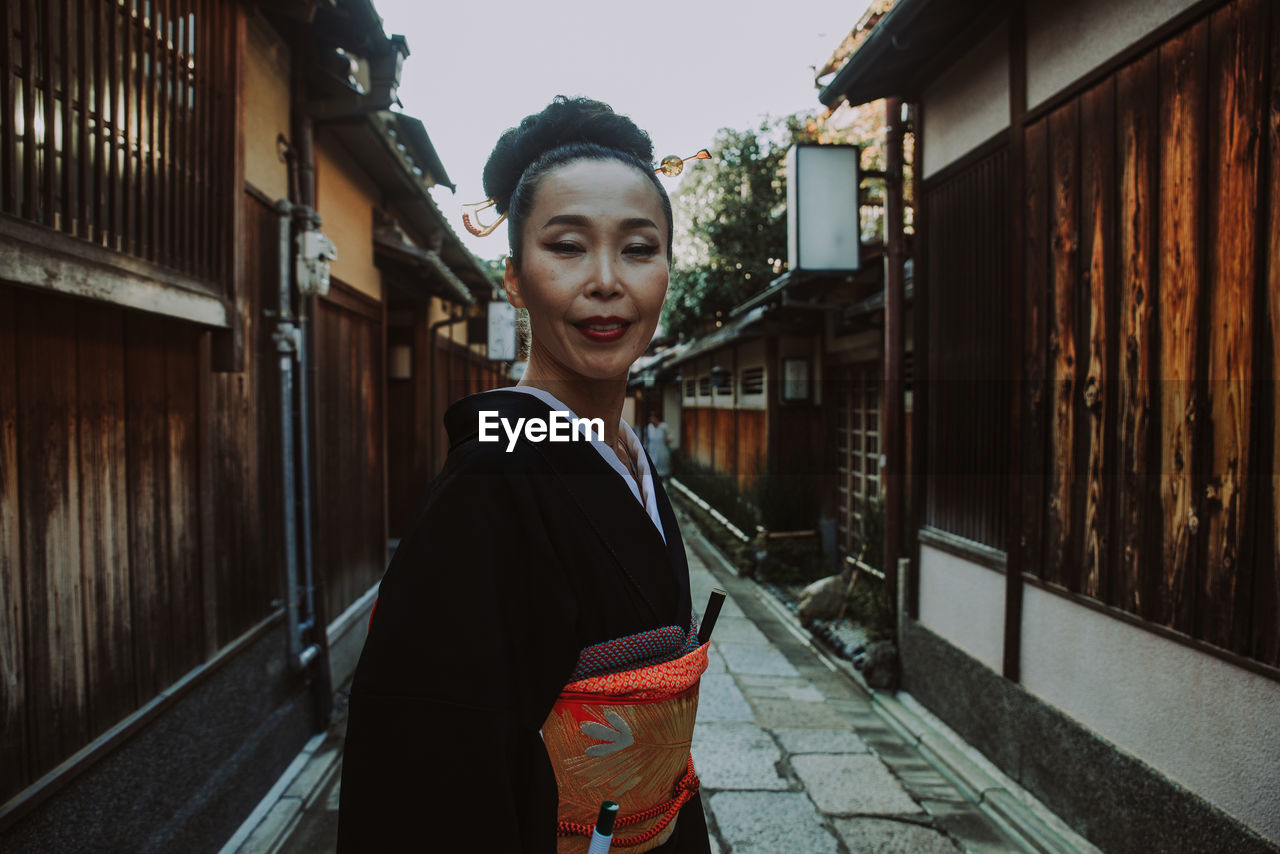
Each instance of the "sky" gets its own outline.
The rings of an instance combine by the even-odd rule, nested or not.
[[[752,129],[766,118],[820,110],[812,66],[821,66],[861,17],[869,0],[705,0],[659,0],[641,5],[621,2],[478,0],[374,0],[388,34],[406,35],[411,53],[404,64],[399,93],[403,111],[422,120],[457,192],[436,186],[432,194],[468,247],[482,259],[496,258],[506,253],[505,225],[486,238],[475,238],[461,227],[460,205],[485,199],[480,180],[484,162],[501,132],[541,109],[557,94],[583,95],[605,101],[637,122],[653,138],[656,160],[668,154],[689,155],[711,144],[718,128]]]

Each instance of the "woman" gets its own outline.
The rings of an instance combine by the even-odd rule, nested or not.
[[[629,716],[649,705],[600,706],[597,685],[638,671],[634,660],[597,667],[619,638],[663,639],[663,649],[644,648],[657,669],[686,664],[685,681],[654,709],[672,744],[691,735],[697,676],[705,666],[705,651],[689,628],[692,608],[683,544],[669,502],[638,439],[621,418],[628,369],[653,336],[668,285],[672,223],[669,199],[653,172],[651,141],[632,122],[598,101],[559,99],[501,136],[484,170],[484,186],[508,220],[510,251],[504,282],[512,304],[528,309],[532,337],[528,367],[519,387],[473,395],[454,404],[444,416],[452,447],[447,461],[388,569],[352,689],[341,789],[339,849],[525,852],[585,850],[583,803],[598,808],[602,795],[622,803],[614,851],[707,852],[710,846],[686,746],[656,757],[632,749],[660,741]],[[579,419],[600,419],[592,441],[534,441],[527,426],[567,410]],[[628,826],[646,839],[625,848],[628,814],[650,807],[662,814]],[[496,442],[482,425],[506,423]],[[603,790],[579,782],[608,779]],[[615,763],[600,774],[596,762]]]

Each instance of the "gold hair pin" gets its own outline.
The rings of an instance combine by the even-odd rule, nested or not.
[[[669,177],[674,177],[680,175],[683,170],[685,162],[694,159],[712,159],[712,156],[707,149],[702,149],[695,154],[684,158],[674,155],[668,155],[661,160],[659,168],[654,170],[655,174],[661,173]]]
[[[478,237],[485,237],[492,233],[507,217],[507,213],[502,214],[492,224],[486,225],[482,224],[479,219],[479,211],[496,206],[497,202],[492,198],[485,201],[462,206],[462,218],[464,226],[470,233]]]

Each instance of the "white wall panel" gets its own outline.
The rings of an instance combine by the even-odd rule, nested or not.
[[[1001,24],[935,80],[922,95],[924,148],[924,177],[928,177],[966,154],[1009,125],[1008,35],[1006,25]]]
[[[923,544],[920,556],[919,589],[919,620],[923,625],[998,673],[1003,671],[1003,649],[1005,578],[1003,574]]]
[[[1023,687],[1114,744],[1239,819],[1273,841],[1280,843],[1280,683],[1032,586],[1024,586],[1021,673]]]

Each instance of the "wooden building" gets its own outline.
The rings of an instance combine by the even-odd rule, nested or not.
[[[433,204],[428,188],[450,183],[420,122],[390,110],[406,45],[385,33],[370,3],[352,0],[327,4],[222,0],[4,3],[0,49],[0,672],[0,848],[7,850],[218,850],[311,735],[327,724],[332,692],[353,670],[374,589],[385,565],[392,504],[423,488],[432,470],[429,414],[465,387],[503,382],[456,318],[481,316],[493,286]],[[405,336],[430,344],[410,353],[412,380],[388,380],[388,344]],[[316,262],[309,296],[294,286],[298,252]],[[324,290],[321,233],[337,248]]]
[[[665,358],[644,366],[632,380],[639,389],[651,373],[655,390],[647,395],[661,401],[661,413],[686,458],[733,481],[742,494],[752,496],[761,475],[771,473],[779,490],[794,480],[812,500],[813,517],[790,524],[821,530],[829,567],[861,555],[865,520],[873,504],[879,500],[884,356],[883,313],[883,254],[878,240],[865,245],[862,269],[844,275],[789,273],[730,311],[721,328],[672,349]]]
[[[900,631],[905,688],[1104,851],[1269,851],[1280,843],[1280,494],[1276,388],[1280,354],[1280,7],[1265,0],[1120,2],[898,0],[820,95],[826,105],[895,96],[914,104],[920,150],[916,266],[915,488],[920,495],[905,531],[911,561]]]

